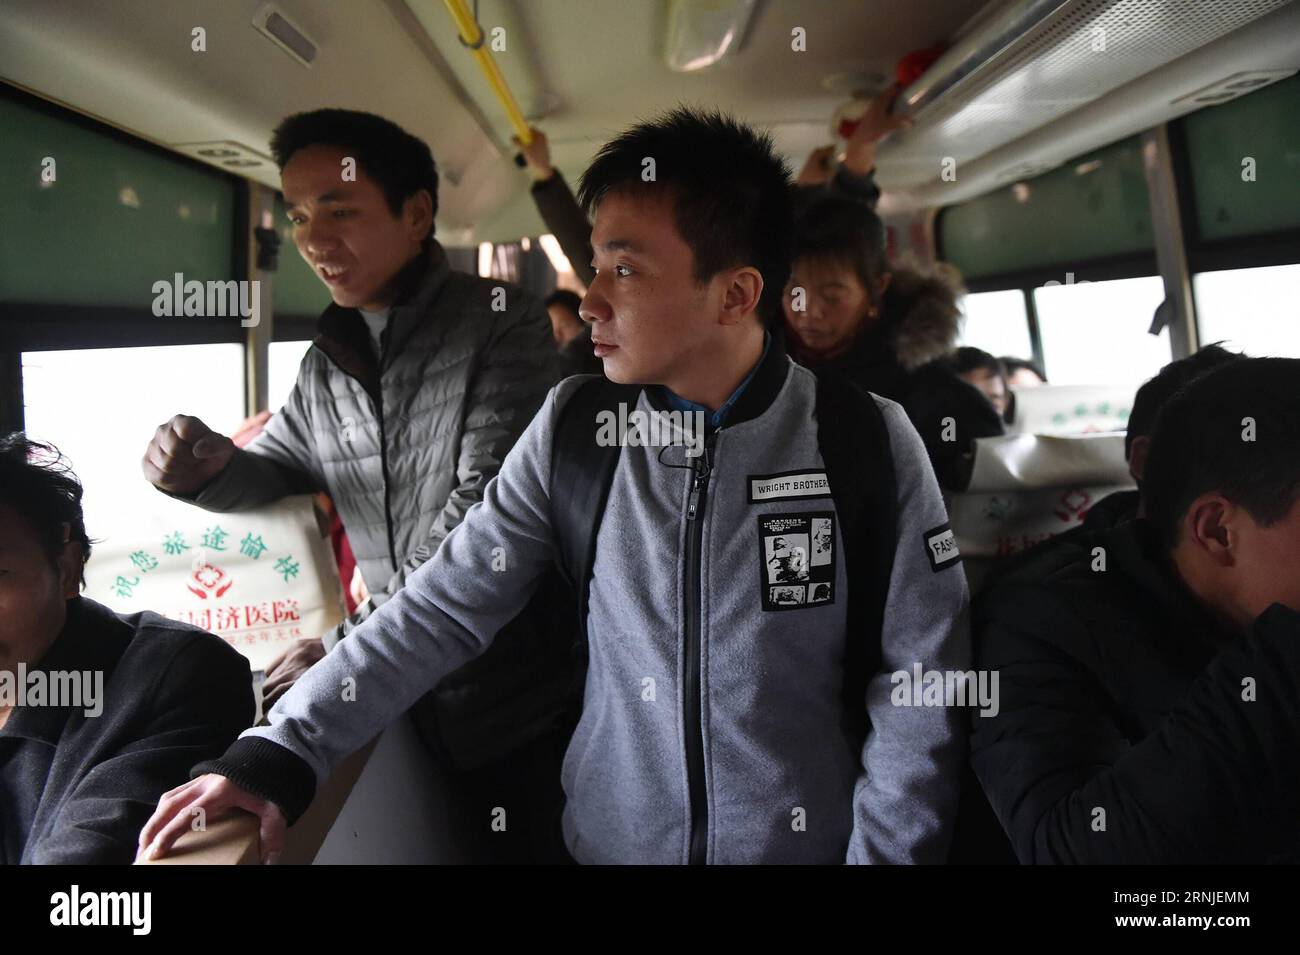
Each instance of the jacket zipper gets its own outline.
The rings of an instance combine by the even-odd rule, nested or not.
[[[380,396],[374,403],[377,409],[381,451],[381,465],[384,488],[384,508],[388,547],[393,573],[397,573],[398,567],[395,554],[394,534],[390,508],[390,475],[389,475],[385,425],[382,400],[382,386]]]
[[[706,437],[704,452],[692,466],[694,472],[687,507],[685,582],[685,628],[683,708],[687,763],[688,790],[691,816],[689,863],[694,866],[706,863],[708,819],[703,753],[700,628],[702,576],[701,565],[704,511],[707,503],[707,489],[712,470],[711,455],[717,432]]]
[[[392,326],[395,309],[390,307],[387,323],[380,333],[378,353],[379,379],[377,383],[378,397],[375,402],[378,411],[381,451],[381,469],[384,485],[384,508],[388,547],[392,571],[395,575],[399,569],[395,551],[393,523],[390,506],[390,480],[386,439],[386,432],[383,409],[382,377],[389,333]]]

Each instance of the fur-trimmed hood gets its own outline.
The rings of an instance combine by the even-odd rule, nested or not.
[[[896,270],[885,295],[885,320],[892,332],[894,358],[905,371],[911,371],[953,352],[960,332],[961,313],[956,302],[960,281],[952,267],[940,265],[931,276],[906,268]]]
[[[942,265],[929,275],[905,267],[894,270],[882,304],[883,318],[865,331],[846,353],[813,366],[817,370],[837,371],[846,374],[862,387],[884,397],[901,402],[908,390],[908,380],[914,371],[953,353],[960,330],[961,314],[956,303],[960,281],[955,269]],[[791,354],[798,358],[797,342]]]

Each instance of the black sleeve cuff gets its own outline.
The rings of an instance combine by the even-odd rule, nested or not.
[[[244,737],[235,741],[220,758],[199,763],[191,769],[191,778],[210,773],[222,775],[255,795],[273,802],[281,809],[291,826],[306,812],[316,792],[316,775],[307,763],[287,748],[261,737]]]
[[[881,191],[875,180],[875,169],[861,175],[851,172],[841,165],[833,176],[832,193],[838,192],[842,196],[865,202],[874,208],[879,199]]]

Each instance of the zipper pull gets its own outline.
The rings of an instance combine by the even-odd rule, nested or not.
[[[707,483],[711,470],[706,451],[699,463],[698,467],[693,468],[694,476],[688,501],[687,520],[694,520],[697,514],[699,498],[702,490]]]
[[[693,482],[688,500],[687,521],[694,520],[697,512],[700,493],[703,483],[703,477],[697,474]]]

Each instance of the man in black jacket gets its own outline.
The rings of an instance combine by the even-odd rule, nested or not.
[[[1140,863],[1293,861],[1300,858],[1300,760],[1300,449],[1300,360],[1268,358],[1233,361],[1198,379],[1169,401],[1156,422],[1142,485],[1146,516],[1044,551],[976,601],[975,623],[977,666],[1000,674],[997,715],[973,718],[972,763],[1022,862]]]
[[[255,717],[250,672],[245,659],[217,637],[148,612],[121,617],[78,593],[90,547],[81,513],[81,486],[72,474],[34,456],[53,450],[14,435],[0,440],[0,863],[131,863],[139,829],[162,793],[185,780],[194,761],[219,755]]]

